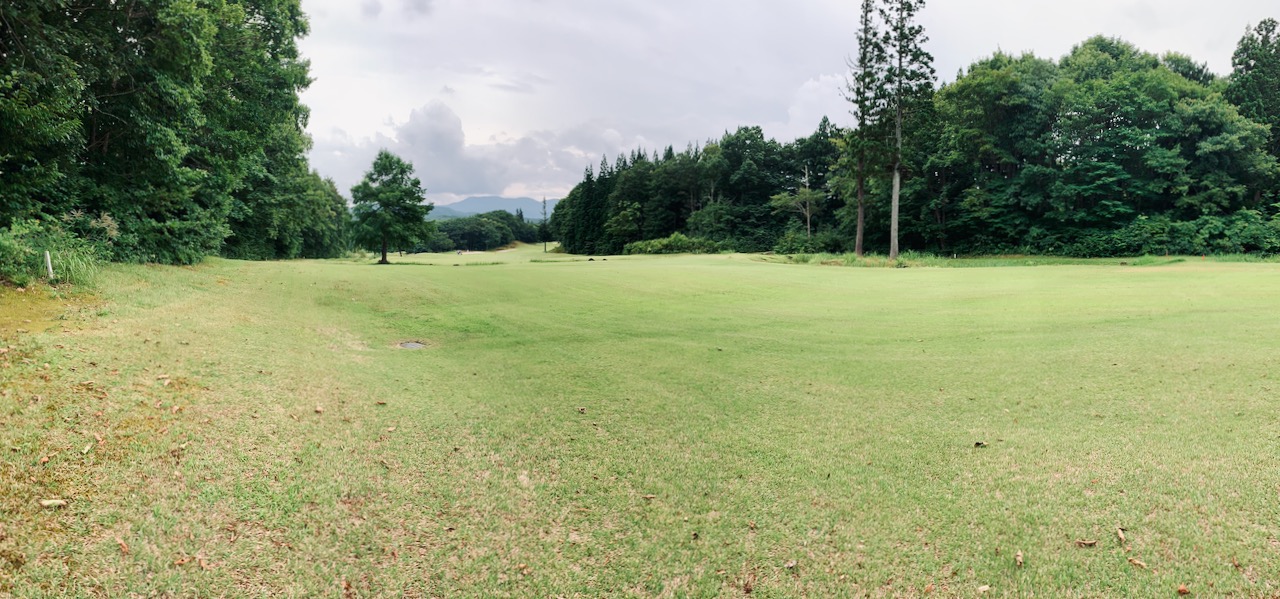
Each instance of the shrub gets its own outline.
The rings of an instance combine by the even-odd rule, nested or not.
[[[672,254],[689,253],[696,254],[719,253],[732,251],[732,247],[728,243],[711,241],[706,239],[686,236],[681,233],[677,232],[666,238],[633,242],[626,245],[623,250],[623,254]]]
[[[794,231],[787,231],[777,242],[773,247],[773,251],[779,254],[793,254],[814,253],[817,249],[813,239],[807,237],[802,233]]]
[[[44,259],[44,252],[50,252],[54,273],[54,282],[67,283],[78,285],[91,285],[101,270],[106,253],[105,242],[96,242],[74,234],[55,223],[28,220],[16,222],[6,229],[0,229],[0,279],[22,286],[47,276]]]

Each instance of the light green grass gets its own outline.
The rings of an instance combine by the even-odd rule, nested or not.
[[[541,262],[542,252],[464,256],[485,268],[452,268],[459,255],[412,256],[398,267],[345,262],[249,263],[215,260],[196,268],[116,267],[104,275],[99,304],[72,304],[46,333],[11,336],[0,409],[0,589],[21,597],[58,595],[299,596],[743,596],[921,596],[930,584],[935,596],[1009,596],[1170,597],[1184,583],[1198,596],[1271,596],[1280,591],[1280,430],[1274,379],[1280,359],[1280,274],[1272,264],[1186,262],[1135,268],[1095,264],[1046,267],[850,269],[773,264],[742,256],[617,257],[591,262]],[[63,510],[38,507],[47,496],[68,499]],[[410,339],[430,346],[416,352],[394,347]]]

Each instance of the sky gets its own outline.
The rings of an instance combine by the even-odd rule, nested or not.
[[[312,30],[299,44],[315,82],[301,96],[310,109],[311,165],[348,195],[382,148],[411,161],[432,202],[444,205],[473,195],[561,198],[581,179],[585,168],[640,147],[652,151],[708,141],[740,126],[760,125],[767,136],[786,142],[811,134],[825,115],[838,125],[849,125],[848,106],[842,95],[849,56],[856,51],[857,0],[652,0],[624,2],[605,0],[301,0]],[[920,15],[940,81],[954,80],[960,69],[999,50],[1058,59],[1087,38],[1098,34],[1123,38],[1150,52],[1183,52],[1220,75],[1230,72],[1231,53],[1248,26],[1280,15],[1274,0],[932,0]]]

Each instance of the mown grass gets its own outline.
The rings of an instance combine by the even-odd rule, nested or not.
[[[1095,264],[1029,268],[818,269],[759,262],[745,256],[609,257],[608,261],[553,263],[528,248],[502,254],[406,256],[403,268],[348,262],[249,263],[215,260],[196,268],[115,267],[103,277],[98,303],[66,305],[60,319],[24,335],[0,326],[10,345],[0,415],[0,589],[13,595],[652,596],[971,596],[1109,596],[1168,597],[1184,584],[1198,596],[1274,596],[1280,589],[1280,420],[1274,407],[1280,324],[1273,314],[1280,281],[1272,264],[1188,262],[1133,268]],[[444,268],[464,258],[491,268]],[[66,508],[41,508],[37,501],[66,498]],[[424,341],[427,350],[397,349],[406,340]]]

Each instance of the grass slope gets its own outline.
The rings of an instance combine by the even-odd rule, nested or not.
[[[1273,596],[1280,591],[1280,422],[1274,405],[1280,329],[1274,306],[1280,287],[1275,265],[1188,262],[1150,266],[850,269],[771,264],[740,256],[580,259],[525,247],[499,255],[416,255],[388,268],[349,262],[250,263],[215,260],[196,268],[119,267],[105,275],[99,300],[66,304],[57,324],[35,335],[7,328],[0,405],[0,591],[23,597],[58,595],[637,596],[973,596],[986,586],[988,596],[1172,596],[1183,583],[1199,596]],[[395,348],[410,339],[430,346],[417,352]],[[47,497],[67,500],[64,508],[40,507]]]

